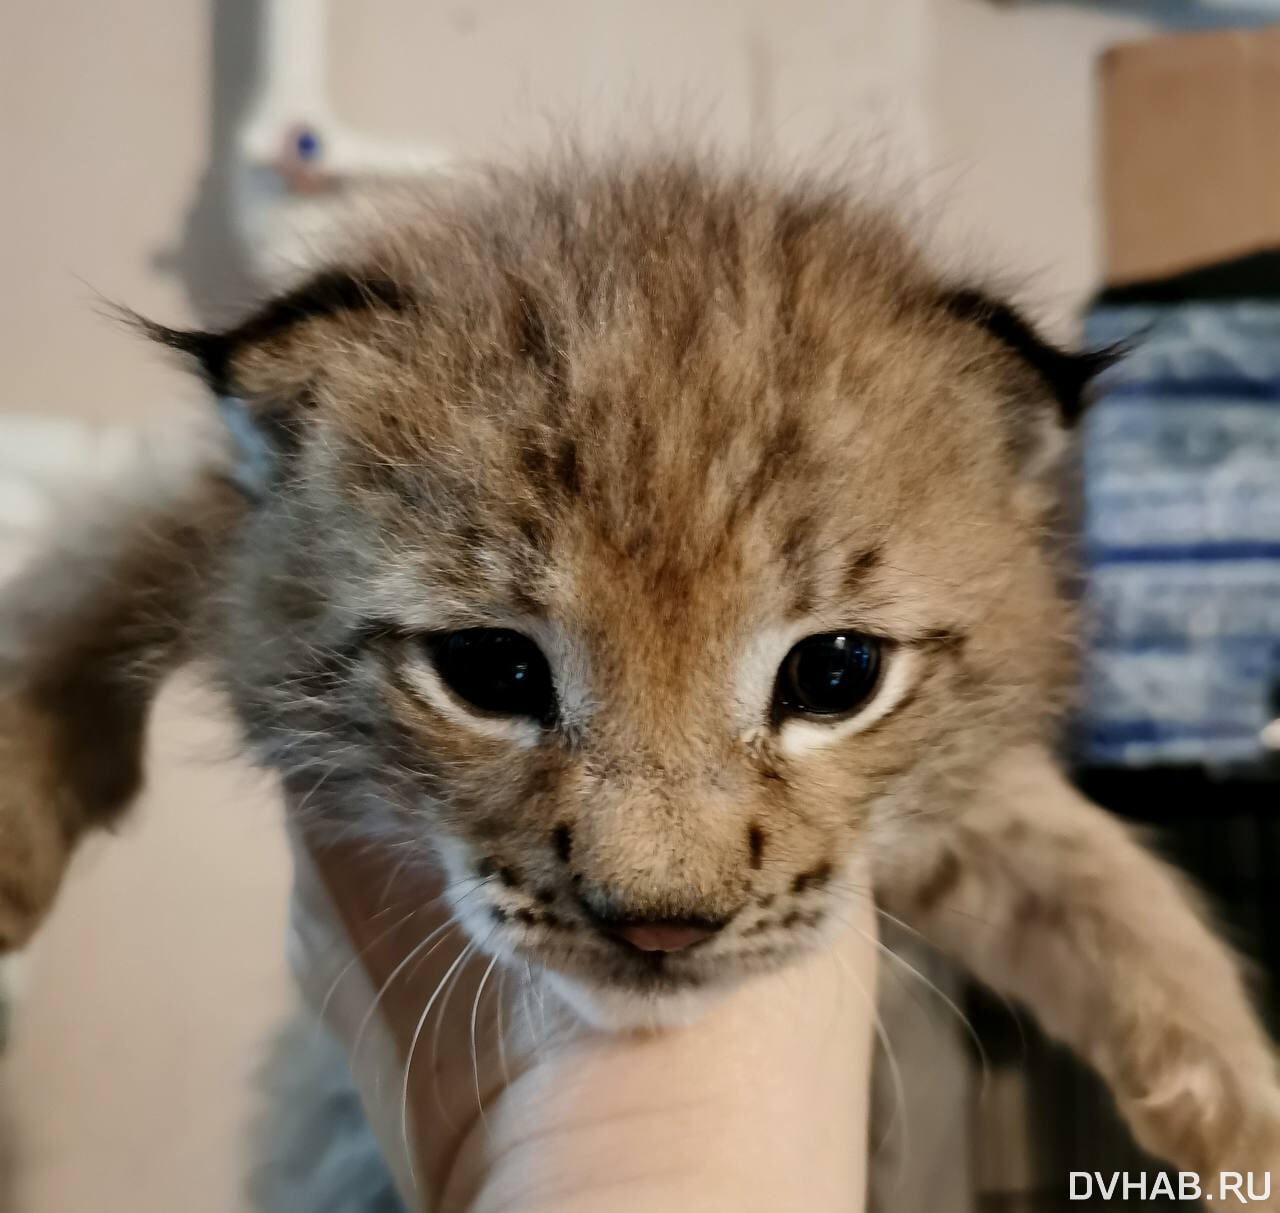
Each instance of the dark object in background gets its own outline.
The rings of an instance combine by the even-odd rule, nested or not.
[[[1244,300],[1280,302],[1280,251],[1271,249],[1250,253],[1232,260],[1194,268],[1172,276],[1111,286],[1104,289],[1096,301],[1095,307],[1170,305],[1191,301],[1205,303],[1226,303]]]

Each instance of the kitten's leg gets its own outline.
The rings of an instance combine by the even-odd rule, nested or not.
[[[1185,1170],[1280,1171],[1280,1088],[1272,1049],[1249,1003],[1232,954],[1208,931],[1178,876],[1136,842],[1121,823],[1076,794],[1046,755],[1023,751],[1004,760],[988,790],[950,821],[938,822],[910,842],[910,854],[889,860],[876,884],[882,903],[992,987],[1028,1005],[1049,1033],[1070,1045],[1104,1076],[1141,1145]]]
[[[125,463],[116,482],[102,488],[102,497],[57,514],[56,525],[39,530],[40,555],[13,579],[0,584],[0,952],[22,946],[48,911],[76,842],[89,828],[111,824],[124,810],[141,784],[142,747],[148,707],[164,677],[188,656],[194,615],[203,603],[208,571],[239,507],[236,491],[203,465],[169,451],[163,473],[143,476],[145,460]],[[90,476],[96,469],[70,469]]]

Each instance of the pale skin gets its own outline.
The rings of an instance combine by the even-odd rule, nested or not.
[[[310,848],[314,860],[373,989],[385,989],[375,1012],[394,1040],[397,1072],[377,1075],[377,1099],[407,1104],[406,1127],[422,1209],[435,1213],[651,1213],[676,1209],[751,1213],[798,1207],[818,1213],[860,1213],[865,1201],[868,1094],[876,977],[874,912],[868,898],[855,899],[831,948],[724,993],[684,1026],[651,1033],[601,1034],[556,1011],[556,998],[516,962],[505,981],[495,969],[481,988],[488,958],[457,961],[466,941],[448,926],[448,915],[428,877],[407,878],[377,852],[351,845]],[[405,956],[439,927],[435,947],[402,966]],[[358,1067],[369,1050],[346,1033]],[[403,1060],[412,1052],[414,1060],[405,1085]],[[423,1012],[438,987],[441,991],[424,1019]]]

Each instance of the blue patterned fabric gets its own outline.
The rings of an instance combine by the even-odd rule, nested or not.
[[[1137,336],[1141,344],[1104,382],[1104,391],[1085,421],[1085,531],[1087,652],[1080,745],[1086,763],[1137,765],[1176,762],[1228,765],[1261,761],[1260,729],[1275,713],[1272,699],[1280,682],[1280,304],[1242,303],[1101,307],[1088,318],[1087,341],[1098,346]]]

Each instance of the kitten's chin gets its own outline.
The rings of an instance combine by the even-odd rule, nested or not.
[[[707,986],[658,992],[648,991],[642,992],[595,984],[578,977],[547,970],[544,975],[550,987],[569,1009],[591,1027],[605,1032],[643,1032],[683,1027],[693,1023],[732,988],[732,983],[718,982]]]

